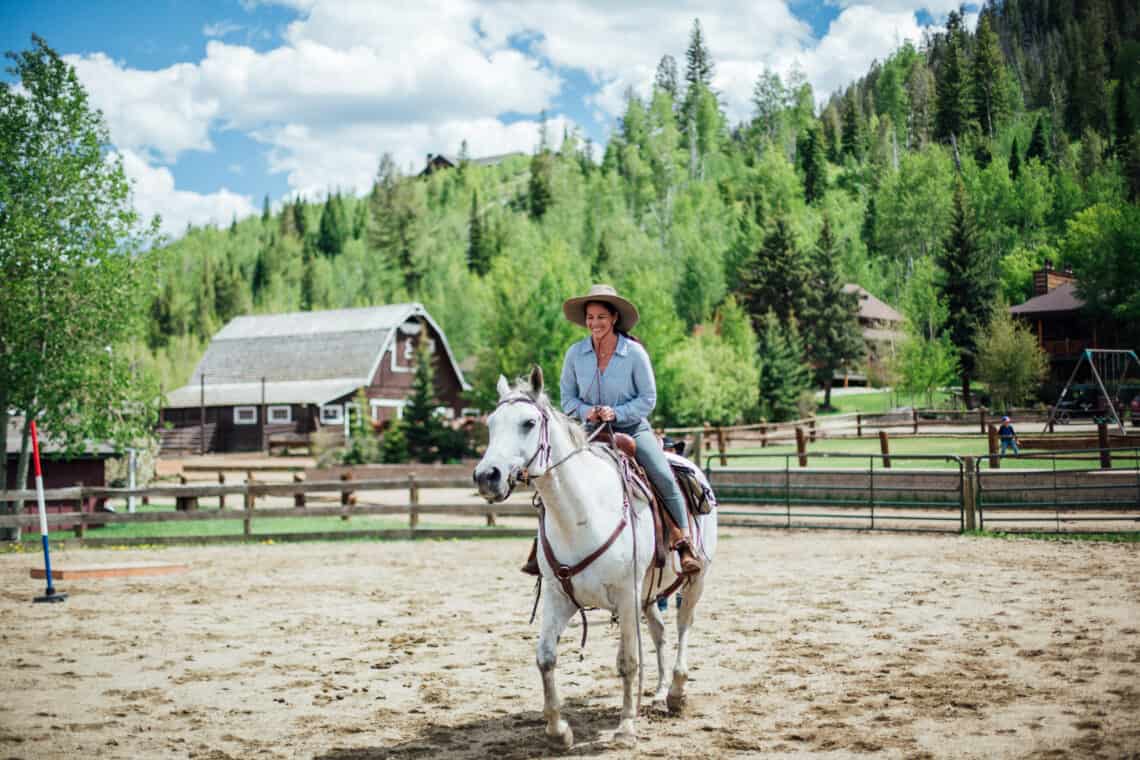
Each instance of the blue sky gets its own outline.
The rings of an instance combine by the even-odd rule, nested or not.
[[[70,61],[107,119],[113,142],[135,184],[135,205],[146,215],[161,214],[166,232],[177,236],[188,224],[221,223],[258,211],[265,194],[275,203],[298,194],[316,198],[330,189],[365,192],[382,153],[391,152],[405,169],[418,169],[428,152],[455,152],[465,138],[474,156],[534,148],[539,113],[547,111],[552,136],[572,128],[602,146],[615,126],[627,88],[646,93],[661,55],[674,55],[683,71],[684,51],[693,19],[699,17],[717,69],[713,83],[733,123],[749,117],[751,86],[766,65],[783,75],[798,67],[821,97],[865,72],[872,58],[884,58],[905,39],[919,41],[924,25],[941,22],[957,2],[950,0],[732,0],[717,3],[686,1],[628,4],[599,0],[422,0],[414,4],[360,0],[154,0],[150,2],[55,0],[0,0],[0,45],[5,50],[26,49],[35,32]]]

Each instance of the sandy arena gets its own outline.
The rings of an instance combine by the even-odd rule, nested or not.
[[[528,547],[522,540],[284,544],[134,551],[69,550],[52,553],[56,567],[148,560],[191,564],[181,576],[58,582],[72,597],[63,605],[32,605],[44,585],[27,574],[41,559],[34,554],[0,556],[5,674],[0,700],[0,758],[325,758],[530,758],[556,755],[544,742],[540,682],[533,662],[537,628],[527,625],[532,587],[516,570]],[[593,612],[584,660],[577,655],[578,627],[563,637],[557,674],[577,744],[569,754],[582,757],[882,756],[887,757],[1136,757],[1140,747],[1140,546],[1131,545],[739,529],[726,532],[692,638],[690,700],[683,715],[645,714],[638,724],[637,750],[611,748],[607,738],[617,724],[621,687],[614,668],[616,638],[604,613]],[[643,629],[647,658],[646,689],[654,682],[649,634]]]

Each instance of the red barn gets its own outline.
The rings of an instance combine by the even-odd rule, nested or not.
[[[169,393],[162,413],[164,449],[211,452],[263,450],[274,444],[305,443],[319,429],[343,435],[352,414],[365,413],[376,423],[402,416],[414,377],[417,350],[422,342],[433,356],[435,391],[443,413],[450,417],[463,413],[462,393],[470,389],[442,331],[420,303],[408,303],[374,307],[237,317],[215,335],[187,385]],[[358,409],[357,396],[362,389],[369,408]]]

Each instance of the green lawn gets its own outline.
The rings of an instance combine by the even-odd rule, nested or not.
[[[885,390],[880,392],[832,396],[831,402],[834,409],[826,412],[820,411],[818,415],[838,414],[859,412],[866,413],[884,413],[895,407],[917,405],[921,408],[927,408],[927,399],[921,394],[914,395]],[[940,390],[933,395],[934,408],[949,408],[949,393]]]
[[[890,439],[892,466],[896,468],[932,468],[957,467],[956,463],[941,460],[905,459],[902,454],[945,455],[985,457],[989,454],[987,442],[982,437],[970,438],[936,437],[928,438],[900,437]],[[852,458],[810,457],[813,452],[830,452],[869,455],[880,455],[878,437],[827,439],[808,444],[809,467],[868,469],[870,458],[866,456]],[[786,455],[792,455],[791,466],[797,466],[795,445],[780,445],[761,448],[757,446],[732,448],[729,453],[746,455],[742,457],[728,459],[728,467],[757,467],[783,469]],[[1054,469],[1052,458],[1006,457],[1001,460],[1001,469]],[[1097,469],[1098,462],[1057,458],[1056,469]],[[1130,450],[1123,454],[1114,454],[1112,466],[1124,469],[1137,468],[1136,451]],[[719,459],[714,454],[711,467],[720,468]],[[875,465],[876,469],[882,466],[881,458],[876,457]],[[983,471],[988,470],[988,463],[983,463]]]

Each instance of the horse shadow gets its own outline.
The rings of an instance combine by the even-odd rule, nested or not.
[[[568,752],[547,741],[544,731],[545,722],[540,710],[529,710],[480,718],[457,724],[431,723],[420,727],[413,738],[393,743],[374,746],[337,747],[315,756],[313,760],[398,760],[410,758],[483,758],[492,757],[496,760],[527,760],[540,757],[597,754],[610,748],[610,736],[616,727],[619,710],[612,706],[599,706],[578,698],[564,699],[563,716],[570,724],[575,734],[575,744]]]

